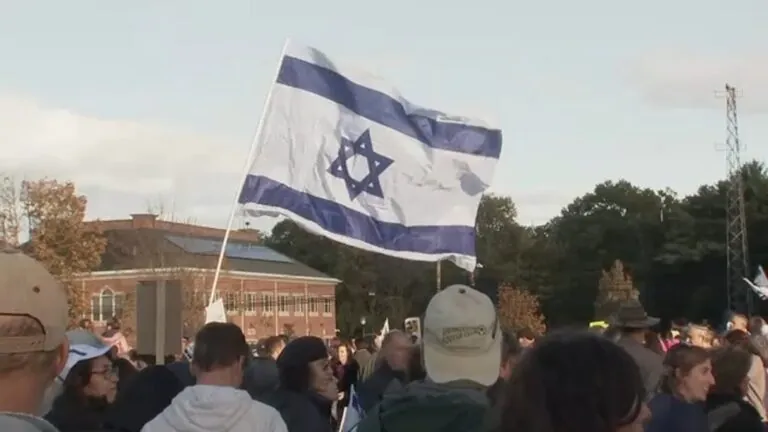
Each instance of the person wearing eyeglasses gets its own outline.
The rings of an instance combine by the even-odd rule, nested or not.
[[[70,340],[69,353],[66,365],[58,377],[63,386],[61,392],[54,401],[51,410],[44,418],[58,428],[60,432],[78,432],[90,430],[100,430],[103,425],[107,409],[114,401],[117,393],[118,377],[118,372],[110,356],[111,347],[98,340],[92,340],[87,343],[75,343],[84,341],[72,332],[67,335]]]

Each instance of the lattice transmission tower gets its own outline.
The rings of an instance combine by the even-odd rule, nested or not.
[[[750,314],[753,308],[751,291],[748,285],[744,282],[743,278],[748,277],[749,267],[747,233],[745,210],[743,168],[741,160],[742,147],[739,137],[736,97],[736,88],[726,84],[727,129],[726,150],[726,155],[728,175],[728,187],[726,201],[727,290],[728,296],[728,307],[730,311]]]

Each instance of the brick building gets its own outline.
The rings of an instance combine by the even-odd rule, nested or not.
[[[203,321],[224,230],[187,224],[164,221],[151,214],[138,214],[129,219],[96,222],[108,241],[100,270],[82,276],[78,281],[91,300],[91,318],[97,327],[102,327],[114,316],[119,317],[130,340],[136,326],[136,294],[138,287],[164,281],[167,286],[178,286],[182,294],[182,328],[184,333],[193,334]],[[261,245],[258,230],[232,230],[217,290],[224,303],[230,321],[240,325],[250,342],[280,332],[331,338],[336,334],[335,287],[339,281]]]

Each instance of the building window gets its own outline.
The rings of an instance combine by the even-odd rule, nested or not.
[[[303,294],[302,295],[298,295],[294,296],[294,314],[297,315],[303,315],[305,312],[305,298]]]
[[[312,297],[308,297],[308,309],[309,313],[314,313],[315,315],[318,311],[317,298]]]
[[[333,308],[333,299],[329,297],[323,299],[323,313],[326,314],[332,314]]]
[[[123,313],[123,305],[124,297],[122,294],[116,293],[108,287],[105,287],[100,293],[92,296],[91,301],[91,321],[109,321],[114,317],[121,318]]]
[[[245,301],[244,308],[245,312],[253,313],[257,311],[258,299],[258,294],[254,293],[245,293]]]
[[[239,309],[239,293],[235,292],[226,292],[223,299],[224,307],[226,312],[237,312]]]
[[[270,313],[274,312],[274,296],[271,294],[263,294],[262,297],[262,307],[263,312]]]
[[[287,295],[280,295],[278,298],[278,312],[281,314],[286,314],[289,312],[290,304],[290,297]]]

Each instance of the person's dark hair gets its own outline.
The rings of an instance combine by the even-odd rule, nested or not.
[[[743,348],[738,346],[731,345],[719,348],[712,352],[712,373],[715,379],[715,383],[709,392],[725,395],[743,397],[742,384],[747,377],[752,363],[752,354]]]
[[[663,361],[664,371],[661,378],[659,388],[660,392],[670,394],[675,394],[678,385],[677,378],[678,371],[683,375],[687,375],[694,367],[701,364],[710,359],[711,353],[707,349],[697,346],[680,343],[670,348]]]
[[[356,350],[368,350],[369,348],[368,340],[366,338],[360,337],[361,338],[356,338],[354,342],[355,344]]]
[[[757,346],[750,335],[742,330],[730,330],[723,338],[727,344],[740,347],[751,354],[760,357],[764,364],[768,365],[768,360]]]
[[[45,418],[60,430],[72,429],[85,430],[101,430],[107,409],[110,405],[106,397],[102,396],[96,397],[85,394],[85,388],[90,382],[94,374],[93,365],[95,359],[79,361],[68,372],[62,384],[62,392],[53,402],[51,409],[47,414]]]
[[[338,352],[342,347],[346,349],[348,358],[347,363],[352,363],[354,360],[353,355],[353,351],[352,346],[350,342],[345,340],[339,340],[338,345],[335,349],[334,357],[338,358]]]
[[[369,352],[373,353],[377,351],[377,347],[375,343],[375,339],[373,335],[368,335],[364,337],[365,343],[367,344],[367,348],[366,348]]]
[[[184,389],[184,385],[171,370],[164,366],[149,366],[136,374],[127,386],[123,389],[119,390],[115,401],[107,412],[105,422],[105,430],[131,432],[140,432],[145,425],[169,406],[173,398]]]
[[[605,338],[587,331],[561,330],[552,333],[538,340],[536,344],[522,356],[505,387],[502,396],[500,432],[546,432],[561,431],[584,432],[615,432],[619,427],[633,423],[639,417],[646,394],[638,366],[629,354],[616,344]]]
[[[136,361],[140,360],[139,354],[138,353],[136,349],[132,349],[128,351],[128,358],[132,361]]]
[[[412,382],[424,380],[427,376],[426,371],[423,364],[422,354],[421,349],[419,345],[414,345],[412,348],[412,354],[409,358],[408,373],[408,380]]]
[[[217,368],[228,367],[249,357],[250,351],[242,330],[236,325],[232,323],[214,323],[205,324],[197,334],[194,343],[192,363],[202,371],[210,371]]]
[[[502,356],[501,360],[503,364],[504,363],[515,357],[519,356],[523,350],[518,340],[514,338],[512,334],[506,331],[502,331]]]
[[[85,318],[84,318],[80,320],[78,324],[80,328],[85,329],[92,323],[91,319]]]
[[[119,380],[118,383],[118,391],[126,385],[135,376],[138,371],[134,365],[132,364],[130,360],[123,358],[118,358],[113,361],[114,368],[116,368]]]
[[[269,356],[273,355],[281,345],[285,345],[286,341],[283,335],[277,335],[273,336],[270,336],[265,339],[263,343],[264,349],[265,354]]]
[[[102,401],[105,406],[107,402],[105,397],[92,398],[85,395],[84,389],[90,382],[93,375],[93,365],[94,359],[82,361],[77,363],[70,369],[65,378],[63,392],[60,397],[73,398],[90,404],[100,405]]]
[[[518,338],[523,338],[529,340],[534,340],[536,339],[536,335],[531,328],[527,327],[523,327],[525,328],[520,329],[517,333]]]
[[[322,339],[312,336],[302,336],[289,342],[283,350],[277,360],[278,373],[281,387],[286,390],[296,392],[304,392],[309,388],[310,382],[310,372],[309,363],[318,360],[328,358],[328,350]]]

